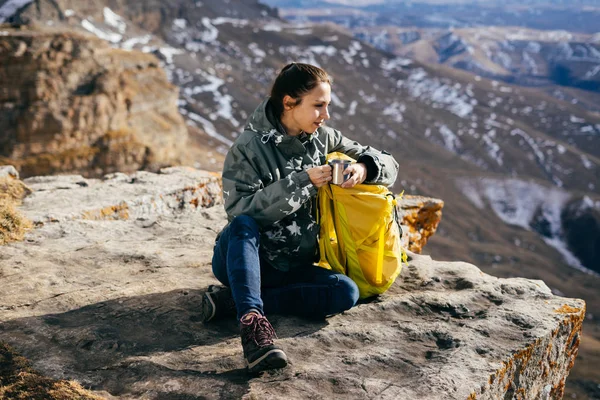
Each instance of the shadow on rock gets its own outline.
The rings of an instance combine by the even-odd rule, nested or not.
[[[74,379],[95,390],[104,390],[114,395],[143,395],[149,398],[205,398],[209,387],[210,398],[238,398],[248,391],[248,380],[253,377],[246,374],[239,337],[239,326],[235,319],[204,324],[199,319],[202,290],[190,289],[110,300],[90,305],[68,312],[7,321],[0,324],[0,340],[5,341],[32,362],[35,369],[53,378]],[[309,335],[323,327],[328,322],[273,316],[271,320],[280,338]]]

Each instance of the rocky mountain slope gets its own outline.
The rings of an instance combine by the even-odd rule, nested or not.
[[[598,32],[597,20],[600,14],[600,3],[596,0],[529,0],[525,2],[517,0],[420,0],[407,2],[403,0],[367,0],[363,1],[337,0],[265,0],[266,3],[283,9],[282,15],[306,22],[306,19],[317,21],[333,20],[337,23],[350,28],[368,25],[412,26],[430,28],[462,28],[480,26],[523,27],[545,30],[561,30],[594,34]]]
[[[0,48],[0,106],[3,116],[0,120],[0,156],[11,161],[25,175],[54,173],[65,170],[98,174],[114,171],[130,171],[186,161],[187,128],[177,108],[178,88],[169,82],[154,56],[140,52],[129,52],[111,48],[104,40],[74,33],[36,30],[5,30]]]
[[[374,26],[357,28],[353,31],[358,37],[371,43],[377,47],[396,54],[429,63],[440,63],[469,71],[476,74],[518,85],[537,87],[558,98],[570,101],[595,111],[600,111],[600,35],[576,34],[561,31],[543,31],[498,27],[448,29],[429,29],[386,27]]]
[[[584,301],[554,296],[544,282],[519,278],[499,279],[486,274],[471,264],[460,262],[439,262],[413,252],[400,277],[388,292],[341,315],[319,321],[277,316],[269,316],[291,361],[288,368],[254,377],[245,374],[237,324],[232,320],[203,325],[198,318],[202,292],[216,281],[209,269],[215,235],[226,222],[220,194],[220,179],[212,174],[188,168],[167,168],[156,174],[143,171],[128,175],[116,172],[98,180],[75,175],[35,177],[24,180],[32,193],[25,198],[20,211],[37,226],[20,242],[5,245],[0,254],[0,278],[4,288],[0,310],[0,338],[30,361],[31,367],[25,368],[17,356],[8,356],[0,369],[0,397],[12,398],[42,391],[57,379],[54,395],[61,393],[67,398],[145,399],[314,398],[365,398],[490,399],[529,396],[533,398],[560,398],[564,393],[567,374],[575,362],[581,340],[581,325],[585,312]],[[64,380],[75,380],[94,393],[82,394],[79,385]],[[13,353],[0,344],[0,359]],[[415,206],[410,201],[401,203],[411,213]],[[43,377],[32,381],[29,374]]]
[[[294,24],[277,18],[274,9],[254,2],[146,2],[122,1],[118,3],[57,0],[53,2],[37,0],[6,19],[16,25],[28,21],[39,28],[68,29],[97,36],[119,49],[137,49],[159,57],[170,81],[180,88],[178,107],[190,129],[190,147],[201,146],[205,155],[194,161],[217,171],[224,152],[239,132],[248,114],[265,95],[277,69],[289,61],[308,61],[325,67],[334,77],[332,120],[328,123],[358,141],[391,151],[401,163],[401,174],[393,190],[445,199],[445,218],[426,250],[437,259],[469,261],[500,277],[523,276],[544,280],[554,292],[585,299],[589,304],[581,359],[575,367],[571,381],[574,389],[588,387],[589,382],[600,381],[598,372],[589,367],[600,360],[600,329],[593,315],[600,315],[600,276],[592,271],[599,265],[594,252],[597,242],[571,238],[597,237],[599,200],[598,167],[600,160],[600,115],[531,88],[524,88],[477,76],[441,65],[431,65],[388,54],[354,38],[348,30],[332,25]],[[15,2],[0,1],[2,11]],[[579,248],[572,243],[586,243]]]
[[[489,2],[458,2],[446,0],[433,4],[422,2],[408,6],[399,2],[383,1],[369,7],[352,4],[337,7],[326,1],[300,2],[272,0],[268,3],[284,7],[281,15],[296,21],[329,21],[347,27],[356,37],[369,43],[382,50],[427,63],[439,63],[466,70],[476,74],[514,84],[537,87],[558,98],[580,104],[591,110],[600,111],[600,28],[590,20],[600,18],[600,9],[592,5],[572,7],[543,1],[534,2],[535,12],[524,10],[520,4]],[[556,14],[554,19],[547,14]]]

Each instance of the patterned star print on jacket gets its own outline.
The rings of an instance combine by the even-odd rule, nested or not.
[[[396,180],[398,165],[391,155],[347,139],[338,131],[328,127],[320,127],[315,133],[289,136],[276,128],[281,126],[272,114],[267,99],[260,104],[249,119],[243,132],[237,139],[226,156],[223,172],[223,190],[225,206],[229,221],[240,215],[252,216],[261,227],[260,256],[275,268],[285,270],[309,265],[318,259],[317,237],[319,229],[316,219],[316,208],[315,197],[318,189],[311,183],[306,169],[324,164],[327,153],[336,151],[344,153],[367,165],[367,183],[390,185]]]

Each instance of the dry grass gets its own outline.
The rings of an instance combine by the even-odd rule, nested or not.
[[[0,177],[0,200],[8,200],[20,203],[21,200],[31,193],[31,189],[28,188],[24,183],[17,179],[14,179],[10,177]]]
[[[32,223],[23,216],[15,207],[15,203],[9,200],[0,200],[0,246],[10,242],[23,240],[25,233],[32,228]]]
[[[51,400],[102,400],[102,398],[97,396],[83,388],[76,382],[61,380],[56,380],[42,376],[31,368],[27,360],[13,351],[10,347],[5,344],[0,342],[0,398],[4,399],[27,400],[34,400],[38,399]]]
[[[23,240],[25,233],[32,228],[32,223],[28,220],[18,211],[16,207],[31,191],[27,186],[20,181],[9,177],[0,177],[0,246],[10,242]]]

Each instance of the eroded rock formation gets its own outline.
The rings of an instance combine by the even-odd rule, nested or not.
[[[187,128],[177,108],[178,88],[168,82],[165,72],[158,65],[158,60],[151,54],[113,49],[103,40],[78,33],[30,29],[26,30],[5,29],[0,41],[0,160],[16,166],[22,176],[41,175],[63,172],[79,173],[94,176],[117,171],[131,172],[140,169],[154,170],[162,166],[181,163],[186,154]]]
[[[130,175],[116,173],[99,180],[75,176],[37,177],[24,180],[34,192],[23,201],[22,212],[37,225],[24,241],[3,246],[0,260],[3,294],[0,310],[0,338],[28,359],[38,372],[55,379],[73,379],[105,398],[255,398],[404,398],[443,399],[560,398],[578,350],[585,307],[584,301],[554,296],[542,281],[495,278],[464,262],[439,262],[411,252],[409,264],[388,292],[345,313],[320,322],[276,315],[270,317],[292,364],[280,371],[249,377],[244,370],[236,321],[226,321],[205,325],[198,321],[201,296],[209,284],[217,283],[209,268],[215,235],[227,221],[220,200],[220,179],[212,174],[186,168],[168,168],[160,174],[141,172]]]
[[[405,247],[411,251],[417,253],[421,253],[424,246],[428,240],[436,231],[441,220],[444,203],[442,200],[420,196],[405,195],[399,203],[398,209],[399,213],[399,217],[403,226],[403,238],[405,242]]]

